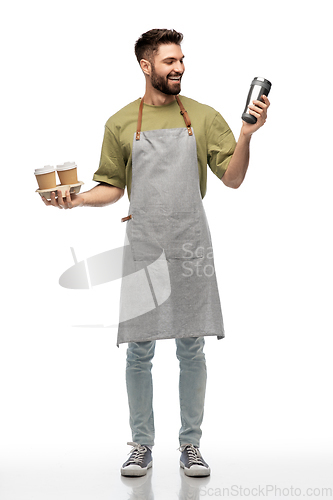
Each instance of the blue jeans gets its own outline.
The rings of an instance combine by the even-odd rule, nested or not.
[[[179,389],[181,424],[179,435],[180,446],[187,443],[199,446],[201,435],[201,425],[203,418],[207,374],[205,356],[203,352],[204,344],[204,337],[176,338],[176,353],[180,366]],[[133,442],[153,446],[155,434],[153,406],[152,361],[155,350],[155,340],[136,343],[132,342],[128,344],[126,368],[126,380],[130,414],[130,424]]]

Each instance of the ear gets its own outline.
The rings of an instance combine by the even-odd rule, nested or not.
[[[151,64],[148,60],[144,59],[141,59],[140,62],[140,66],[144,74],[150,76],[151,72]]]

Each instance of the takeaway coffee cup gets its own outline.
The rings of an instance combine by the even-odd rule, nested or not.
[[[51,166],[48,165],[43,168],[37,169],[35,169],[35,174],[38,184],[40,190],[50,189],[54,189],[56,186],[56,175],[55,168]]]
[[[75,163],[76,162],[66,162],[62,165],[57,165],[57,171],[60,181],[61,185],[77,184],[78,183],[77,172],[77,167]]]

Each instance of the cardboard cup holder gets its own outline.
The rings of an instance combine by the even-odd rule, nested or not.
[[[76,194],[80,192],[81,187],[84,183],[80,181],[80,182],[74,184],[62,185],[58,185],[54,188],[50,189],[51,188],[45,189],[37,189],[36,192],[40,194],[41,197],[45,197],[47,200],[51,200],[51,192],[55,192],[57,197],[57,191],[61,191],[63,197],[65,197],[65,193],[68,189],[70,192],[70,194]]]

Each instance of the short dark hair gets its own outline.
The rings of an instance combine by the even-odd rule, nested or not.
[[[152,58],[157,51],[160,45],[165,44],[175,44],[180,45],[183,39],[183,34],[178,32],[174,30],[162,29],[153,29],[141,35],[141,37],[136,41],[135,46],[135,54],[139,64],[142,58],[152,61]]]

